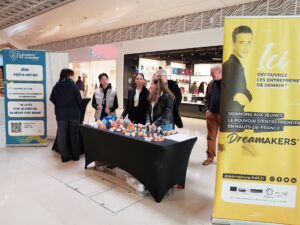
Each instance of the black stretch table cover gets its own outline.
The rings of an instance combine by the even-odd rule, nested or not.
[[[86,108],[88,104],[91,99],[92,98],[83,98],[81,102],[80,109],[81,114],[80,119],[80,123],[82,123],[84,119]],[[58,144],[57,135],[57,133],[53,144],[52,149],[53,150],[59,153]],[[79,137],[80,151],[82,154],[83,152],[83,147],[80,135]],[[68,146],[71,146],[70,142],[70,138],[69,138],[68,139]],[[67,132],[69,133],[69,131]],[[69,136],[68,134],[68,138]]]
[[[196,137],[181,142],[177,142],[169,140],[159,143],[147,142],[139,137],[128,137],[118,133],[113,133],[109,131],[96,129],[89,126],[80,125],[80,131],[82,138],[85,155],[85,169],[92,161],[105,161],[114,165],[126,171],[131,174],[141,182],[150,192],[157,202],[160,202],[169,189],[178,184],[184,188],[186,177],[186,173],[189,159],[193,146],[197,139]]]

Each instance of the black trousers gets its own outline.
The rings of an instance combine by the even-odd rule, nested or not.
[[[70,158],[74,159],[79,158],[80,153],[79,142],[79,131],[78,127],[79,123],[79,119],[77,120],[63,120],[57,121],[58,127],[58,137],[57,135],[58,141],[58,148],[62,159],[70,159]]]
[[[133,122],[137,124],[139,123],[144,124],[146,123],[146,111],[144,112],[142,112],[140,108],[136,107],[135,106],[131,112],[132,113],[128,115],[128,118]]]

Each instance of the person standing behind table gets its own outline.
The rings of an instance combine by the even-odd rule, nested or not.
[[[175,103],[173,108],[173,112],[174,122],[178,128],[182,128],[183,127],[183,123],[181,117],[179,113],[179,106],[181,102],[182,98],[182,94],[180,89],[175,81],[167,79],[167,75],[166,71],[160,68],[158,72],[154,75],[154,79],[162,79],[163,82],[175,97]],[[175,128],[175,127],[176,126],[172,127]]]
[[[140,74],[137,74],[135,80],[135,84],[136,88],[133,90],[129,90],[128,93],[128,98],[127,103],[122,114],[121,115],[122,118],[125,118],[127,114],[129,116],[128,117],[132,122],[137,123],[145,124],[146,122],[146,112],[148,107],[148,103],[147,98],[149,94],[149,92],[145,86],[145,81],[144,76],[142,73],[138,73]]]
[[[250,92],[247,88],[244,66],[246,63],[247,58],[249,54],[252,42],[253,36],[251,28],[247,26],[240,26],[235,28],[232,34],[233,48],[233,54],[231,54],[229,58],[223,65],[223,73],[221,106],[221,110],[220,114],[222,119],[220,122],[220,131],[225,132],[240,132],[245,129],[233,128],[228,128],[227,119],[229,112],[244,112],[244,107],[252,101],[252,96]]]
[[[207,158],[203,163],[204,166],[211,164],[214,160],[215,155],[216,157],[216,150],[217,138],[219,126],[220,116],[219,117],[220,107],[220,95],[221,87],[222,71],[222,67],[218,65],[219,66],[213,66],[210,71],[211,77],[212,75],[213,80],[208,84],[206,94],[204,99],[205,105],[206,114],[207,134],[207,148],[206,155],[207,153]]]
[[[149,97],[148,95],[149,106],[147,111],[146,122],[150,124],[154,127],[161,126],[165,126],[165,125],[173,127],[174,125],[173,110],[175,97],[165,84],[161,78],[157,79],[154,79],[152,83],[151,82]]]
[[[166,85],[167,85],[168,89],[172,92],[175,97],[176,104],[177,108],[178,109],[182,100],[182,95],[180,89],[175,81],[167,79],[167,74],[165,70],[161,69],[159,69],[159,71],[155,74],[154,79],[158,79],[161,78]]]
[[[101,73],[98,77],[100,83],[100,87],[96,89],[94,95],[93,94],[92,107],[96,109],[95,114],[95,120],[101,119],[99,120],[101,120],[106,116],[115,115],[115,111],[118,107],[118,103],[116,91],[112,89],[112,87],[110,83],[108,83],[109,79],[107,74],[105,73]]]
[[[74,71],[70,69],[62,69],[60,74],[60,78],[53,88],[50,97],[50,101],[54,104],[56,117],[58,128],[58,148],[61,155],[62,162],[66,162],[71,159],[75,161],[79,160],[80,151],[79,146],[79,131],[78,126],[80,122],[80,106],[82,98],[79,91],[74,82],[71,78],[74,74]],[[71,146],[68,146],[68,136],[70,134]]]

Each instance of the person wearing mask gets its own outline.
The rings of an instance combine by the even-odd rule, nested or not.
[[[135,89],[133,90],[129,90],[127,103],[121,116],[121,118],[125,118],[127,114],[129,116],[128,117],[132,122],[137,123],[145,124],[146,122],[146,113],[148,105],[147,97],[148,97],[149,92],[145,86],[144,74],[140,73],[136,75],[135,80]]]
[[[161,78],[157,79],[154,79],[150,87],[150,92],[148,97],[149,105],[147,113],[146,122],[150,124],[154,127],[161,126],[171,126],[171,129],[174,125],[174,120],[173,113],[174,101],[175,97],[165,84],[163,80]]]
[[[100,87],[96,89],[94,95],[93,94],[92,107],[96,109],[95,114],[95,120],[102,120],[105,116],[114,115],[115,115],[115,111],[118,107],[118,104],[117,95],[116,91],[112,89],[112,87],[110,83],[108,83],[109,79],[107,74],[105,73],[101,73],[98,77],[100,85]]]
[[[74,74],[74,71],[70,69],[62,69],[60,74],[60,78],[53,88],[50,97],[50,101],[54,104],[57,123],[58,129],[58,148],[61,155],[62,162],[66,162],[72,159],[75,161],[79,160],[80,151],[79,146],[79,131],[78,126],[80,122],[80,106],[82,98],[79,91],[74,82],[71,78]],[[71,146],[68,145],[68,137],[70,141]]]
[[[213,80],[208,84],[206,94],[204,99],[205,105],[206,114],[207,134],[207,148],[206,155],[207,153],[207,158],[203,163],[204,166],[211,164],[214,160],[215,155],[216,157],[216,151],[217,137],[219,128],[220,118],[219,114],[220,110],[220,97],[221,87],[222,71],[222,67],[219,65],[215,66],[213,66],[210,71],[211,77],[212,75]]]

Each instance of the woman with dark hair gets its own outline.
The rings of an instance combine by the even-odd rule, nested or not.
[[[79,146],[79,133],[78,126],[80,122],[80,106],[82,98],[78,89],[75,83],[71,78],[74,74],[74,71],[70,69],[62,69],[60,74],[60,78],[53,88],[50,97],[50,101],[54,104],[56,117],[58,128],[57,136],[58,140],[58,148],[61,155],[62,162],[66,162],[71,159],[75,161],[79,160],[80,151]],[[71,146],[68,146],[68,139],[71,140]]]
[[[95,114],[95,120],[101,120],[106,116],[115,115],[115,111],[118,107],[118,105],[117,94],[115,90],[113,90],[111,84],[107,82],[109,81],[108,76],[106,73],[101,73],[98,77],[100,83],[100,87],[96,89],[94,95],[93,94],[92,107],[96,109]]]
[[[121,116],[123,118],[125,118],[127,114],[129,116],[128,117],[132,122],[137,123],[145,124],[146,122],[146,112],[148,107],[148,103],[147,99],[149,92],[145,86],[144,74],[140,73],[136,75],[135,80],[135,84],[136,88],[133,90],[129,90],[127,103]]]
[[[174,105],[174,101],[175,97],[162,80],[161,78],[157,79],[154,79],[150,87],[150,92],[148,97],[148,101],[150,104],[148,108],[147,117],[146,122],[151,124],[152,125],[157,126],[172,125],[172,129],[174,126],[174,117],[173,113]]]

